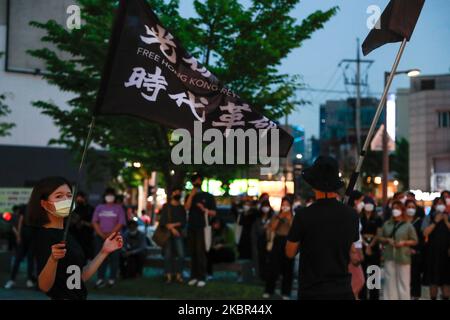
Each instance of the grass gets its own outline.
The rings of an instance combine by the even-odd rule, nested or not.
[[[217,273],[217,279],[208,282],[204,288],[191,287],[186,284],[181,284],[174,283],[168,284],[165,283],[160,270],[146,268],[144,277],[135,279],[119,279],[114,287],[107,287],[100,289],[94,289],[95,280],[94,276],[87,284],[89,295],[93,295],[98,296],[102,295],[122,297],[164,299],[171,299],[188,300],[195,299],[246,300],[251,300],[260,299],[263,293],[263,285],[252,283],[238,283],[234,274],[221,273]],[[24,272],[20,272],[17,280],[18,288],[24,289],[25,277]],[[9,277],[8,273],[0,272],[0,284],[2,287]]]

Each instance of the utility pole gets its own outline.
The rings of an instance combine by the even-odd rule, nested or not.
[[[361,65],[363,64],[367,65],[366,70],[373,64],[374,60],[366,60],[360,58],[360,50],[359,37],[357,40],[357,46],[356,59],[342,59],[338,66],[340,66],[345,63],[347,64],[344,70],[346,70],[350,64],[356,64],[356,72],[353,79],[350,80],[345,77],[345,85],[351,85],[356,87],[356,93],[355,116],[355,132],[357,145],[356,156],[357,158],[361,150],[361,86],[368,86],[367,81],[361,79]]]

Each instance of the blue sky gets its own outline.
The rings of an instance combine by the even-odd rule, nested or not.
[[[356,38],[360,38],[361,43],[369,32],[366,23],[370,14],[366,12],[370,5],[378,5],[383,11],[389,0],[302,0],[291,15],[300,20],[319,9],[324,10],[334,6],[339,6],[339,12],[326,24],[324,29],[317,31],[310,40],[305,41],[301,47],[295,50],[285,59],[280,67],[280,72],[300,74],[303,78],[303,82],[310,88],[346,91],[344,83],[342,70],[336,67],[343,58],[352,59],[356,58]],[[420,68],[423,74],[437,74],[450,73],[450,20],[448,16],[450,12],[450,0],[426,0],[422,13],[410,42],[407,46],[398,70],[414,68]],[[298,96],[311,101],[311,105],[301,107],[289,117],[289,122],[304,127],[307,137],[319,134],[319,105],[328,99],[346,98],[348,94],[318,92],[314,91],[301,91]],[[390,69],[400,44],[389,44],[374,51],[364,59],[375,60],[368,72],[369,92],[378,97],[383,88],[383,72]],[[191,0],[181,0],[181,9],[185,16],[191,16],[195,14]],[[409,87],[409,79],[405,76],[396,76],[391,91],[401,87]],[[347,87],[349,91],[353,93],[354,87]],[[246,0],[242,4],[250,3]]]

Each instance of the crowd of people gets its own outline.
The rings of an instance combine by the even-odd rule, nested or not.
[[[348,205],[343,205],[337,190],[343,186],[339,179],[329,180],[318,169],[309,175],[305,172],[304,177],[316,193],[303,200],[292,195],[284,196],[279,208],[274,208],[267,193],[261,194],[258,199],[245,196],[234,197],[228,217],[218,215],[215,197],[201,189],[203,177],[197,173],[191,180],[193,187],[183,199],[184,187],[175,187],[169,192],[167,201],[158,213],[158,228],[164,228],[168,233],[161,250],[164,260],[164,275],[166,283],[185,283],[190,286],[203,287],[213,278],[214,265],[242,260],[251,261],[254,273],[264,284],[263,298],[273,298],[279,282],[282,299],[290,299],[295,277],[295,264],[299,263],[299,296],[328,298],[323,292],[343,298],[378,300],[383,290],[383,299],[392,300],[421,299],[422,286],[429,286],[431,299],[443,298],[448,299],[450,292],[450,192],[446,191],[434,200],[428,213],[417,202],[412,192],[397,192],[386,206],[379,209],[374,198],[358,191],[352,192]],[[63,223],[68,213],[67,203],[71,197],[70,185],[63,178],[50,178],[42,181],[34,190],[28,206],[18,206],[14,208],[16,219],[13,230],[12,246],[15,251],[10,279],[4,286],[9,289],[14,287],[21,260],[27,259],[27,287],[37,286],[53,298],[65,297],[66,291],[52,283],[64,277],[54,263],[72,251],[70,259],[63,264],[73,263],[83,267],[83,280],[97,273],[96,288],[115,285],[117,277],[130,278],[142,276],[147,247],[151,244],[146,234],[138,230],[138,218],[124,207],[122,198],[111,187],[105,190],[103,203],[92,207],[83,191],[76,194],[76,207],[70,220],[70,239],[60,244]],[[379,270],[384,270],[384,280],[369,286],[368,278]],[[187,280],[183,276],[188,254],[190,258],[190,275]],[[70,298],[82,298],[87,295],[84,285],[77,294],[70,293]],[[343,289],[349,280],[351,276],[351,293]],[[41,240],[33,241],[39,235]]]

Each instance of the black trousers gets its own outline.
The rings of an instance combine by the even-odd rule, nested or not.
[[[381,260],[381,253],[378,251],[374,251],[371,256],[364,254],[364,259],[362,263],[362,266],[365,279],[365,283],[362,289],[359,294],[359,299],[364,300],[379,300],[380,296],[380,290],[378,289],[368,289],[367,286],[367,282],[366,284],[368,274],[367,273],[367,269],[368,267],[373,265],[378,266],[380,266]]]
[[[143,267],[144,265],[145,255],[141,253],[137,253],[139,254],[134,254],[127,257],[121,257],[121,263],[120,267],[121,271],[121,274],[123,278],[134,278],[142,275]]]
[[[213,265],[219,263],[230,263],[235,261],[235,255],[232,249],[226,248],[217,249],[217,250],[211,248],[207,255],[207,273],[210,275],[214,274],[213,273]]]
[[[420,253],[411,256],[411,280],[410,284],[411,292],[411,297],[420,298],[418,297],[421,297],[422,286],[421,288],[422,280],[422,258]]]
[[[36,265],[33,239],[34,237],[34,232],[29,226],[24,226],[21,235],[21,240],[20,244],[16,248],[16,254],[15,256],[11,274],[11,280],[15,281],[21,263],[26,256],[27,259],[27,279],[35,281],[36,280],[35,271],[35,265]]]
[[[285,249],[287,237],[283,236],[276,236],[273,245],[272,250],[269,254],[268,262],[267,275],[265,290],[266,293],[273,294],[275,290],[276,282],[281,274],[282,280],[282,287],[281,289],[282,295],[290,296],[292,289],[293,275],[294,259],[289,259],[285,254]]]
[[[188,244],[191,257],[191,279],[204,280],[206,279],[207,263],[206,249],[205,246],[204,229],[202,228],[200,229],[188,229]]]

